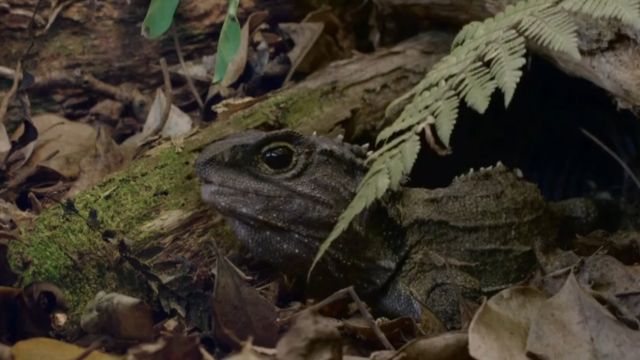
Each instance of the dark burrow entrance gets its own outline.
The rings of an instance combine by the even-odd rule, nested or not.
[[[637,173],[640,169],[640,120],[630,112],[617,109],[613,99],[604,91],[586,80],[570,77],[542,59],[534,57],[524,71],[524,75],[509,109],[505,109],[502,93],[497,92],[488,111],[483,116],[468,108],[461,109],[459,119],[451,139],[453,154],[442,157],[429,150],[422,152],[412,172],[409,186],[439,187],[448,185],[454,176],[467,172],[471,168],[487,167],[500,160],[508,166],[520,168],[527,179],[536,182],[547,199],[557,200],[580,196],[604,194],[634,202],[638,200],[640,192],[620,165],[598,145],[584,135],[581,129],[587,130],[610,148]]]

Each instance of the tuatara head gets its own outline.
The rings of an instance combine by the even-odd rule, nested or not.
[[[305,275],[321,243],[328,235],[341,213],[352,199],[358,184],[367,169],[363,163],[364,149],[338,140],[317,136],[304,136],[289,129],[271,132],[246,131],[213,143],[202,152],[196,162],[196,172],[202,181],[202,198],[226,217],[239,239],[255,257],[267,261],[283,271],[295,276]],[[374,237],[364,233],[365,227],[356,225],[325,254],[314,275],[311,285],[321,287],[327,285],[334,290],[339,286],[355,285],[364,293],[382,287],[393,271],[397,257],[386,245],[377,246]],[[367,226],[367,232],[376,232]]]

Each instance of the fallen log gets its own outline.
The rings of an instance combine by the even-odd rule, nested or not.
[[[99,185],[78,195],[72,203],[51,208],[38,217],[33,228],[24,231],[24,238],[10,245],[13,267],[22,273],[23,282],[47,279],[68,290],[71,306],[76,314],[99,290],[117,291],[149,300],[158,298],[166,310],[175,309],[191,318],[196,324],[206,320],[202,312],[209,305],[205,290],[211,286],[211,271],[216,256],[212,242],[227,250],[236,247],[234,238],[219,216],[200,201],[199,184],[194,175],[193,163],[198,152],[205,145],[228,134],[250,128],[269,128],[292,127],[304,133],[344,133],[348,139],[365,138],[383,125],[385,108],[389,103],[419,81],[433,64],[448,51],[452,34],[431,31],[404,42],[393,48],[336,62],[294,86],[270,95],[251,107],[235,114],[226,120],[221,119],[185,141],[182,151],[167,143],[154,148],[124,171],[109,177]]]

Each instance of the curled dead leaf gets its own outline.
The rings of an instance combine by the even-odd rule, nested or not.
[[[416,339],[408,343],[396,352],[390,351],[380,352],[372,354],[371,359],[375,360],[399,359],[408,360],[418,360],[422,359],[437,360],[471,360],[468,350],[468,337],[466,333],[453,332],[436,336]]]
[[[640,332],[629,328],[619,321],[604,307],[579,285],[575,277],[571,274],[567,279],[563,288],[540,308],[529,330],[527,345],[527,352],[539,358],[557,359],[637,359],[640,352]]]
[[[470,324],[469,333],[469,352],[476,359],[529,359],[526,355],[526,349],[528,330],[531,322],[546,299],[543,293],[531,287],[514,287],[502,291],[481,305]]]
[[[277,358],[283,360],[302,360],[309,359],[338,360],[342,359],[342,341],[338,328],[338,321],[330,318],[323,317],[308,311],[305,311],[297,317],[294,324],[280,340],[276,346]]]
[[[262,297],[258,290],[248,284],[225,257],[218,258],[217,273],[212,301],[213,318],[215,325],[215,336],[217,340],[231,346],[236,346],[252,337],[257,345],[271,347],[276,344],[278,331],[276,307],[271,303]]]
[[[147,343],[139,345],[130,349],[124,358],[126,360],[155,360],[159,359],[168,360],[211,360],[215,359],[200,345],[199,337],[196,335],[176,335],[172,336],[164,336],[152,343]]]
[[[145,340],[150,338],[154,335],[152,312],[151,308],[140,300],[129,296],[116,293],[106,293],[102,290],[96,296],[86,307],[81,318],[81,325],[82,329],[91,334],[102,334],[112,336],[116,338]]]

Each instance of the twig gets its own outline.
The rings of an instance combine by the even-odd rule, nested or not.
[[[14,73],[13,82],[12,86],[9,91],[2,100],[0,104],[0,123],[4,123],[4,120],[9,104],[15,95],[17,91],[22,75],[22,68],[21,61],[18,62],[16,69]]]
[[[544,275],[545,278],[562,276],[566,274],[571,272],[583,263],[584,263],[584,260],[582,257],[573,264],[569,266],[556,270]]]
[[[4,78],[11,79],[15,76],[15,70],[8,67],[2,66],[0,66],[0,76]]]
[[[601,148],[615,160],[618,162],[627,174],[632,180],[640,190],[640,180],[623,160],[612,150],[602,142],[595,136],[583,128],[580,128],[583,134]]]
[[[160,124],[165,124],[169,117],[173,99],[171,82],[167,64],[165,58],[160,58],[160,64],[163,76],[165,97],[166,102],[165,107],[163,111],[161,120]]]
[[[316,312],[322,308],[340,299],[347,297],[347,294],[353,300],[362,316],[364,316],[370,327],[374,332],[380,341],[387,350],[396,350],[386,337],[373,317],[357,294],[352,286],[345,288],[337,291],[328,297],[306,309],[306,311]],[[282,320],[281,323],[288,323],[297,317],[301,313],[296,313]]]
[[[29,44],[27,48],[19,60],[22,61],[27,58],[33,47],[35,42],[35,19],[38,12],[42,3],[42,0],[38,0],[33,11],[28,28],[29,38]]]
[[[198,105],[201,112],[204,108],[204,104],[197,90],[189,73],[188,72],[177,34],[174,26],[172,26],[171,30],[174,42],[175,49],[185,77],[187,82],[188,87],[193,94],[195,99]]]
[[[386,337],[378,325],[373,317],[359,297],[352,286],[347,288],[350,294],[357,306],[360,312],[365,318],[376,335],[387,350],[396,350]]]
[[[62,10],[75,2],[77,0],[70,0],[59,4],[53,3],[51,6],[56,5],[53,11],[49,17],[45,28],[38,34],[41,35],[47,32],[50,28]]]

